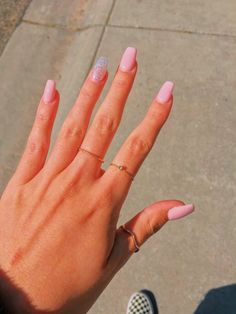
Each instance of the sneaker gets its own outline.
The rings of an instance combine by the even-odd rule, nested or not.
[[[128,304],[126,314],[158,314],[158,310],[156,300],[154,294],[149,290],[143,289],[143,290],[133,293],[130,298]]]

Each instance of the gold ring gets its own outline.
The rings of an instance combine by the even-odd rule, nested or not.
[[[133,181],[134,179],[133,173],[132,175],[129,171],[128,171],[126,166],[122,165],[118,165],[114,163],[110,163],[110,165],[112,165],[116,167],[120,170],[122,170],[126,172],[132,179]]]
[[[99,156],[83,148],[78,149],[80,150],[88,153],[94,157],[95,157],[102,163],[105,161]]]
[[[135,249],[134,253],[138,252],[140,249],[139,245],[138,245],[136,237],[134,233],[130,230],[125,227],[125,225],[121,225],[120,228],[121,228],[130,235],[131,235],[132,238],[134,243]]]

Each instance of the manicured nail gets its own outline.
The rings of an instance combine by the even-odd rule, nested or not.
[[[52,80],[48,80],[45,86],[43,97],[43,99],[45,103],[49,103],[53,101],[55,97],[56,89],[56,85],[54,81]]]
[[[106,58],[104,57],[100,57],[96,62],[93,69],[92,74],[92,80],[97,82],[103,80],[104,76],[105,77],[107,69],[107,65],[108,63]]]
[[[177,219],[182,218],[190,214],[194,211],[194,205],[192,204],[188,204],[186,205],[175,207],[173,208],[168,211],[168,218],[169,220],[173,220]]]
[[[170,81],[166,81],[162,86],[159,92],[156,97],[156,100],[161,103],[167,103],[170,99],[171,98],[174,87],[174,83]]]
[[[130,71],[133,69],[136,63],[136,61],[137,49],[132,47],[127,47],[121,59],[119,67],[121,70],[125,72]]]

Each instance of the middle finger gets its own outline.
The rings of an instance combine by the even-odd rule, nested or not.
[[[107,95],[101,106],[96,114],[92,124],[85,137],[81,146],[81,148],[93,153],[89,154],[83,150],[78,151],[79,159],[86,159],[87,168],[92,175],[96,175],[99,171],[101,165],[95,157],[91,154],[98,156],[103,159],[107,150],[118,127],[121,119],[126,100],[132,87],[137,69],[136,55],[137,51],[134,47],[128,47],[125,51],[121,59],[121,61],[114,79]]]

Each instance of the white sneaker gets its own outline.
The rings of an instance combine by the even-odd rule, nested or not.
[[[145,289],[141,290],[141,291],[133,293],[130,298],[128,304],[126,314],[158,314],[158,311],[156,301],[154,294],[150,291]]]

